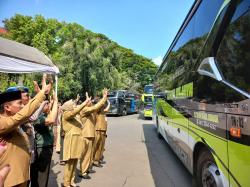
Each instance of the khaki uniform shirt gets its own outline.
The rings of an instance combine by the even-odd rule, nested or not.
[[[96,128],[94,129],[101,131],[107,131],[107,125],[106,116],[106,112],[102,111],[96,114]]]
[[[94,113],[104,105],[107,100],[106,98],[103,98],[96,104],[90,107],[84,107],[80,113],[81,119],[83,126],[82,132],[82,136],[86,138],[94,138],[95,136],[95,124]]]
[[[65,134],[64,139],[63,156],[63,160],[76,159],[80,158],[83,150],[83,138],[81,134],[82,130],[82,126],[83,126],[80,119],[80,116],[77,114],[80,112],[76,110],[78,109],[75,109],[71,111],[65,111],[62,116],[62,127],[64,131]]]
[[[7,187],[14,186],[29,180],[30,157],[29,150],[29,143],[27,135],[18,126],[25,123],[29,118],[33,114],[43,101],[45,98],[44,92],[41,91],[21,110],[13,116],[8,117],[0,115],[0,139],[7,142],[7,149],[4,154],[0,158],[0,168],[9,163],[11,170],[6,179],[3,186]]]

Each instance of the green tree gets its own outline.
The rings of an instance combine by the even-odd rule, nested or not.
[[[52,60],[60,69],[58,91],[60,100],[66,100],[75,97],[77,93],[83,95],[86,90],[92,95],[98,94],[103,87],[107,87],[110,89],[128,89],[139,92],[147,84],[152,80],[157,70],[157,66],[150,60],[140,55],[135,54],[131,49],[127,49],[112,41],[104,35],[99,33],[94,33],[87,29],[76,23],[72,23],[60,22],[55,19],[46,19],[40,15],[33,17],[16,14],[15,16],[4,20],[5,27],[10,34],[3,36],[11,39],[37,48],[49,56]],[[0,90],[5,89],[11,82],[17,83],[21,78],[24,84],[32,87],[32,79],[36,78],[36,74],[32,75],[16,75],[17,78],[13,80],[12,75],[1,76],[1,80],[7,83],[0,86]]]

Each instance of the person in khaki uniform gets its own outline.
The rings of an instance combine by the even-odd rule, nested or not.
[[[96,123],[95,130],[96,128],[95,137],[96,135],[94,146],[94,156],[93,154],[94,165],[98,166],[102,163],[101,161],[103,157],[104,148],[105,144],[107,127],[107,123],[106,114],[109,110],[110,106],[110,102],[108,100],[108,104],[105,109],[103,106],[96,114]]]
[[[94,113],[98,110],[104,105],[107,100],[107,93],[108,93],[107,89],[103,89],[103,98],[96,104],[92,106],[91,107],[91,103],[88,107],[85,107],[80,113],[81,120],[83,124],[82,134],[84,143],[83,147],[83,151],[80,162],[80,173],[81,171],[80,177],[84,178],[85,179],[90,179],[90,176],[88,175],[88,171],[91,167],[92,161],[93,161],[93,157],[95,133],[95,124]],[[88,96],[86,93],[86,98],[88,98]]]
[[[52,84],[46,85],[46,76],[44,76],[42,83],[42,90],[32,99],[23,107],[20,91],[12,92],[8,92],[0,94],[1,111],[0,118],[0,143],[6,143],[7,147],[6,151],[0,159],[0,169],[7,164],[11,165],[10,166],[11,170],[6,179],[4,183],[5,187],[27,187],[27,181],[30,179],[29,172],[30,157],[29,150],[29,143],[27,135],[21,130],[20,125],[26,123],[31,115],[33,114],[43,101],[45,98],[45,93],[49,93]]]
[[[4,166],[4,167],[0,169],[0,186],[2,187],[4,186],[4,182],[6,178],[10,171],[10,169],[9,165],[8,165]],[[5,152],[7,148],[6,144],[2,143],[0,145],[0,159],[4,153]]]
[[[55,135],[56,133],[55,140],[55,147],[56,153],[60,153],[61,149],[61,144],[60,146],[61,142],[61,119],[62,115],[61,104],[62,103],[58,102],[58,113],[56,123],[56,131]]]
[[[71,186],[75,186],[74,181],[76,168],[78,159],[80,158],[83,150],[83,146],[82,129],[82,124],[79,115],[80,111],[92,100],[88,97],[81,105],[77,106],[73,100],[70,100],[63,104],[62,107],[63,114],[62,115],[62,127],[64,131],[65,135],[64,137],[63,154],[63,160],[65,161],[64,172],[64,186],[67,187]]]

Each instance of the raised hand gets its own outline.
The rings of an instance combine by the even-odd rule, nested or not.
[[[57,102],[58,100],[57,96],[54,90],[52,92],[52,97],[53,101]]]
[[[90,97],[86,100],[88,100],[88,104],[92,102],[92,97]]]
[[[88,102],[89,105],[91,103],[91,99],[93,98],[89,97],[88,92],[85,93],[86,99]]]
[[[110,91],[106,88],[104,88],[103,91],[103,97],[107,97],[108,95],[108,91]]]
[[[42,90],[46,91],[45,92],[45,94],[49,94],[52,87],[52,81],[50,81],[48,85],[46,82],[47,76],[46,74],[43,74],[42,83]]]
[[[89,98],[88,92],[85,92],[86,99]]]
[[[34,90],[36,93],[40,92],[40,88],[37,82],[38,81],[33,81],[34,85]]]
[[[76,101],[77,103],[80,99],[80,95],[78,93],[77,95]]]

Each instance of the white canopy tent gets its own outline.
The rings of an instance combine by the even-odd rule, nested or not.
[[[33,73],[37,72],[53,74],[55,75],[56,91],[57,94],[57,74],[59,74],[59,70],[46,55],[37,49],[17,42],[13,41],[0,37],[0,72],[9,73]]]

